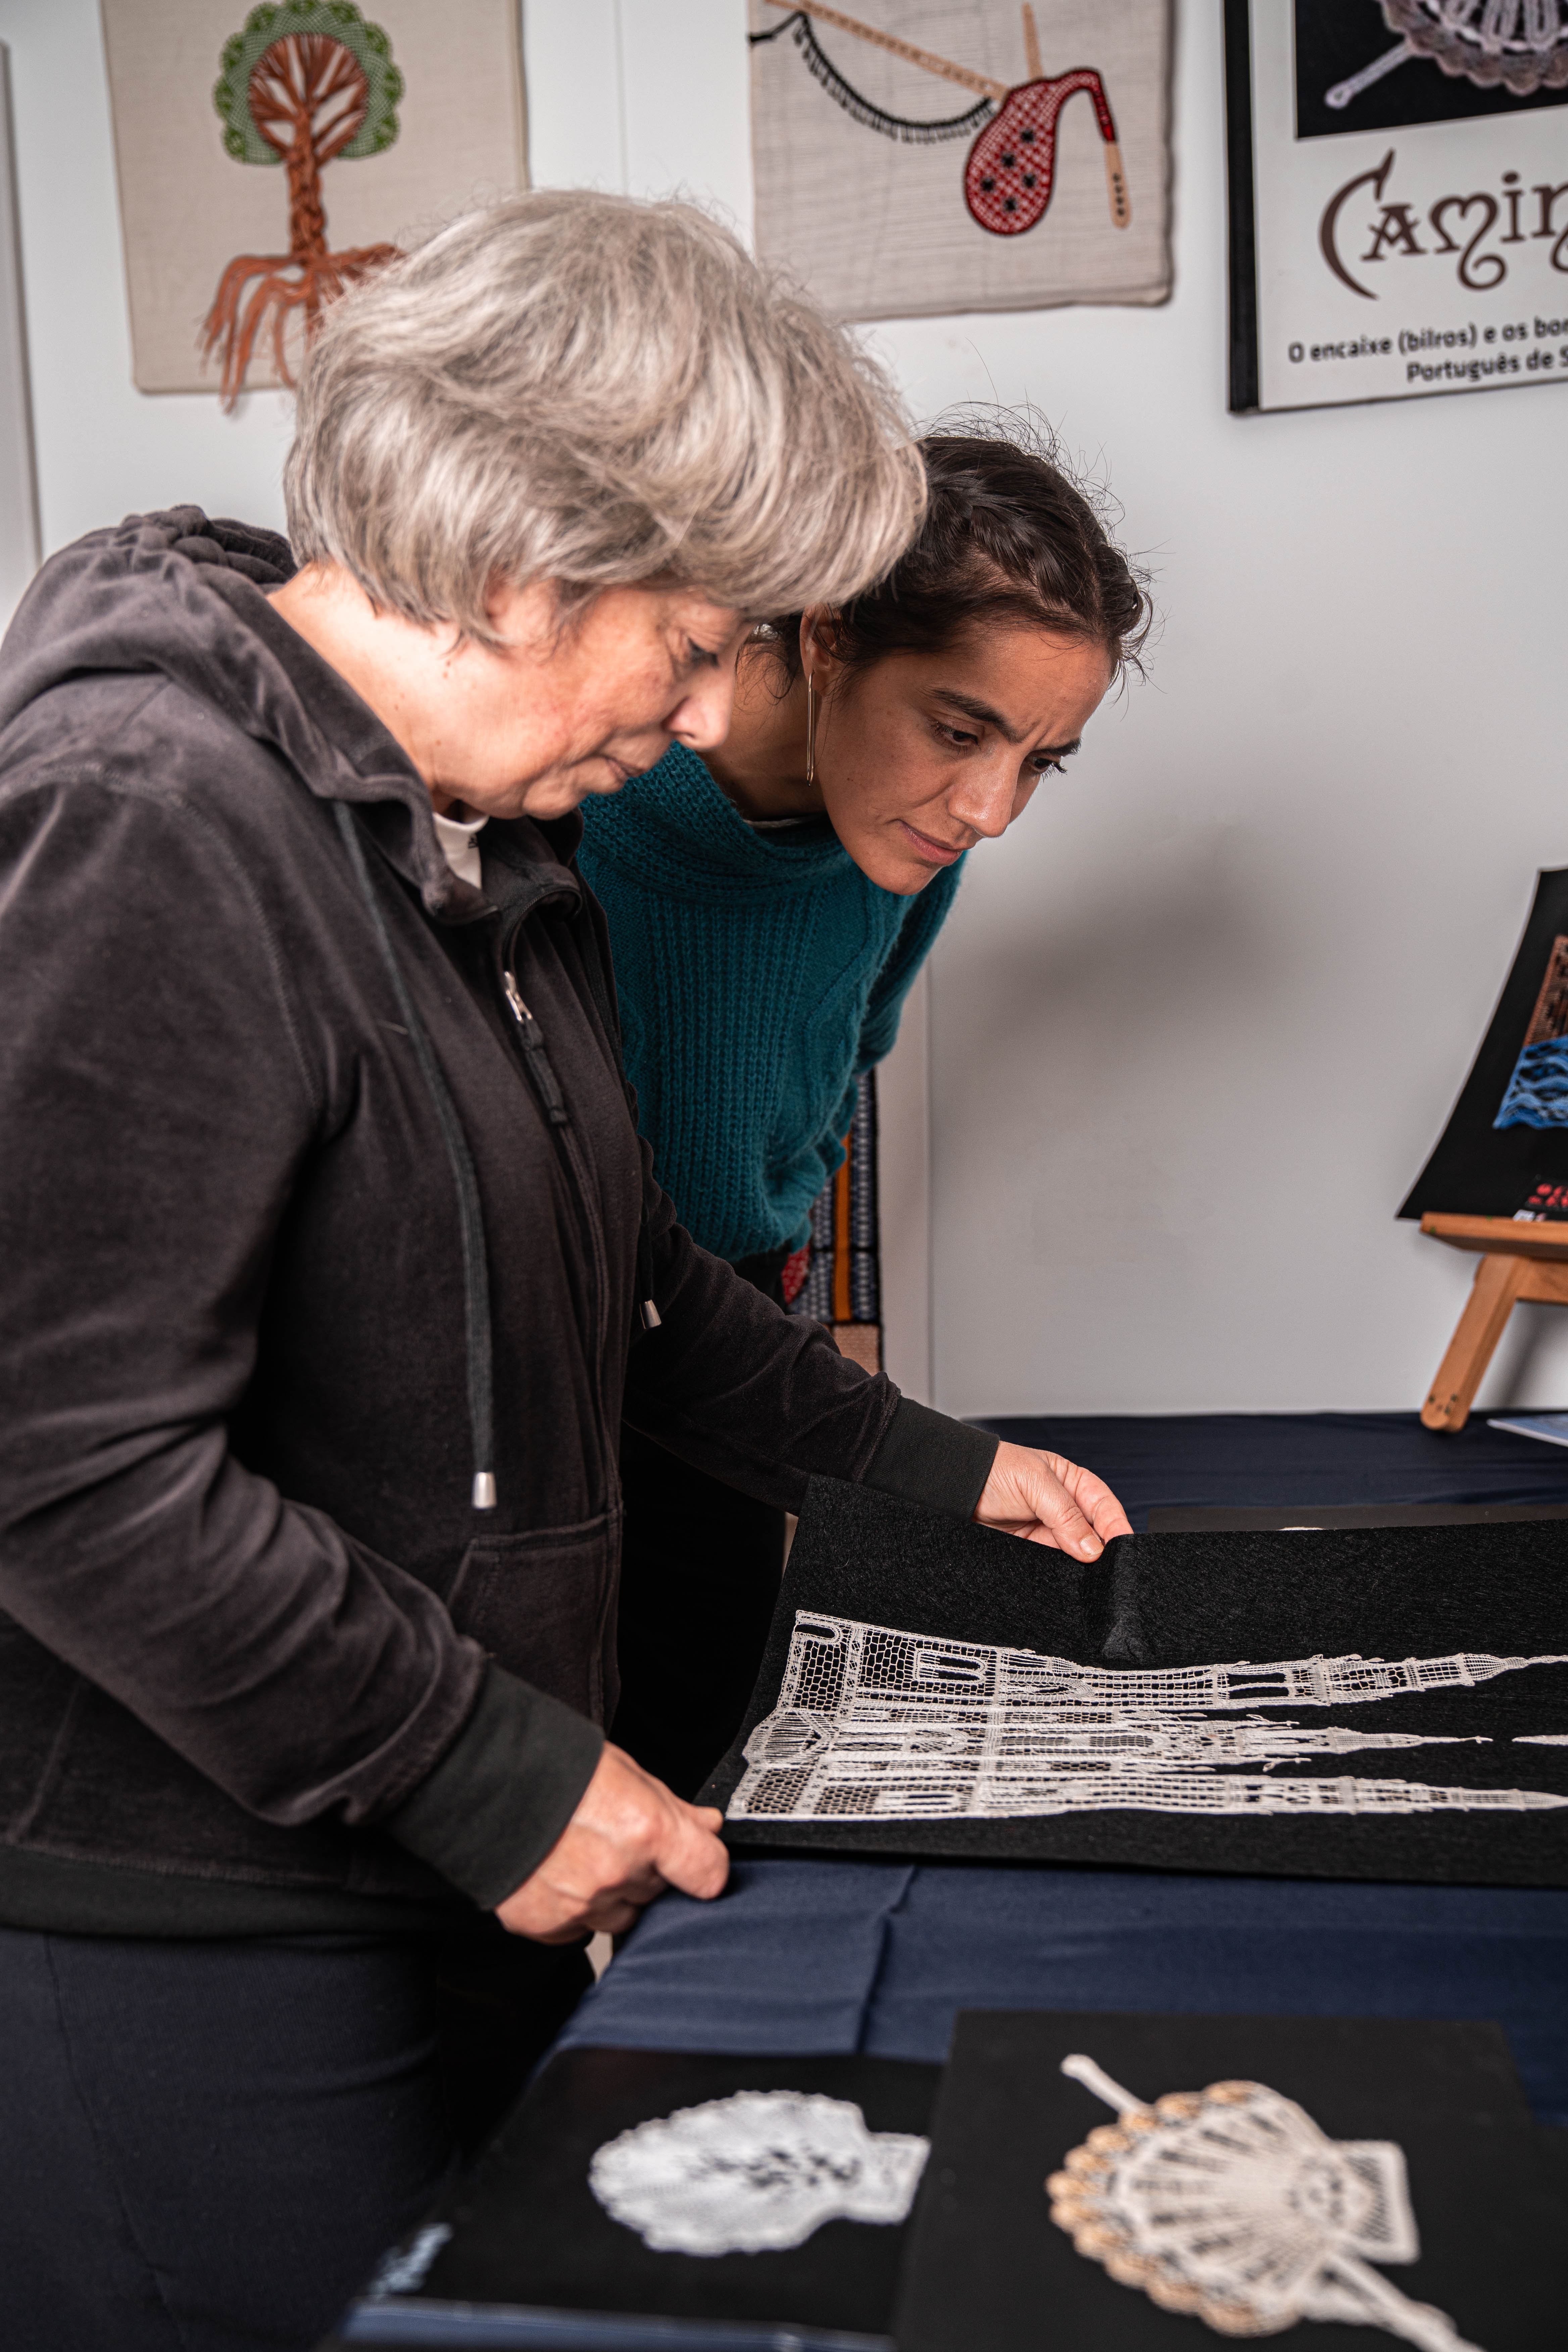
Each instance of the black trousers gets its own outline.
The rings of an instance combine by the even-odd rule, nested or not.
[[[488,2137],[591,1979],[584,1952],[521,1943],[487,1921],[459,1938],[135,1940],[0,1929],[0,2342],[21,2352],[309,2352],[369,2278],[384,2249],[427,2207],[456,2159]]]
[[[693,1798],[739,1728],[760,1664],[784,1567],[784,1512],[750,1498],[689,1465],[630,1428],[622,1427],[621,1472],[626,1515],[617,1640],[622,1688],[611,1737],[681,1797]],[[782,1306],[783,1251],[741,1262],[735,1269]]]

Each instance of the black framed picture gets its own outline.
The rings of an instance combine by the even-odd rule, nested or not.
[[[1568,0],[1484,9],[1426,0],[1225,0],[1230,246],[1230,409],[1237,414],[1552,383],[1568,370]]]
[[[1430,1213],[1554,1221],[1568,1220],[1568,868],[1542,872],[1521,941],[1488,1030],[1440,1139],[1397,1214],[1412,1221]]]

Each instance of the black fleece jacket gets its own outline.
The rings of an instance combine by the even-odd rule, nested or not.
[[[757,1497],[791,1507],[821,1472],[967,1514],[985,1479],[994,1441],[913,1405],[842,1359],[819,1327],[784,1316],[683,1232],[637,1138],[623,1086],[604,922],[574,865],[579,821],[491,823],[479,892],[447,869],[418,775],[372,712],[273,611],[264,592],[292,570],[283,541],[183,509],[89,536],[43,568],[0,656],[0,1921],[68,1930],[195,1934],[431,1924],[507,1895],[550,1850],[591,1777],[614,1696],[620,1419]],[[634,1341],[636,1303],[650,1281],[662,1324]],[[486,1384],[493,1397],[493,1461],[475,1459]],[[474,1508],[474,1469],[494,1469],[496,1507]],[[476,1181],[466,1250],[458,1160]]]

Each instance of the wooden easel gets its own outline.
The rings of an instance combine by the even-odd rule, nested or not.
[[[1521,1300],[1568,1304],[1568,1222],[1525,1222],[1477,1216],[1428,1213],[1421,1218],[1421,1231],[1456,1248],[1481,1254],[1472,1289],[1419,1418],[1432,1430],[1458,1431],[1465,1425],[1477,1390],[1505,1328],[1514,1305]]]

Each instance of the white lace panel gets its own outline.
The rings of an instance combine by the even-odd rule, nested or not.
[[[1564,1807],[1568,1799],[1544,1790],[1447,1785],[1395,1778],[1296,1773],[1279,1769],[1302,1759],[1485,1741],[1483,1736],[1377,1732],[1262,1715],[1255,1710],[1343,1708],[1405,1692],[1468,1689],[1499,1675],[1567,1660],[1467,1654],[1390,1662],[1352,1655],[1142,1671],[1099,1668],[1034,1652],[953,1641],[800,1611],[776,1706],[746,1740],[747,1768],[727,1808],[731,1820],[997,1818],[1124,1809],[1222,1815],[1302,1813],[1401,1815],[1447,1810],[1513,1812]],[[1538,1735],[1522,1744],[1556,1744],[1556,1735]]]

